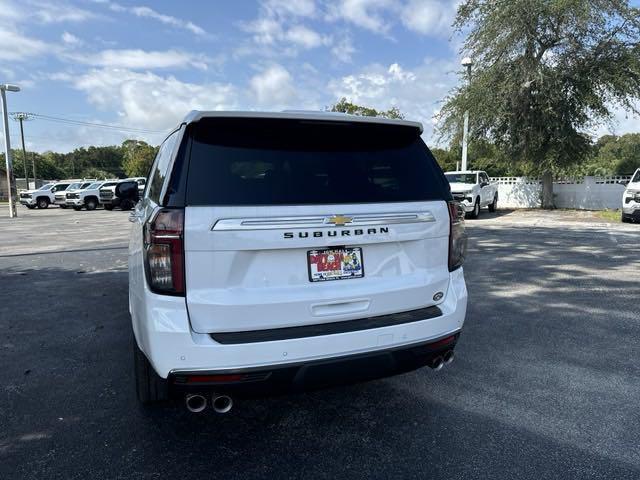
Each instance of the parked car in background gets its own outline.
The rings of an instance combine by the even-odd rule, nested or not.
[[[453,198],[463,206],[465,211],[470,218],[478,218],[481,208],[488,207],[489,211],[493,212],[497,209],[498,197],[498,191],[497,184],[491,183],[487,174],[483,171],[457,171],[453,172],[446,172],[445,176],[449,182]]]
[[[66,195],[66,204],[78,211],[84,207],[88,210],[93,210],[100,205],[99,198],[99,189],[102,187],[108,187],[116,184],[118,180],[111,180],[109,181],[103,180],[90,183],[86,188],[67,192]]]
[[[74,181],[66,186],[66,188],[62,189],[56,190],[54,194],[54,203],[64,209],[67,209],[66,196],[67,193],[85,188],[95,181],[95,178],[90,180],[84,180]],[[59,184],[55,185],[58,186]]]
[[[146,178],[142,177],[135,177],[121,180],[109,185],[103,185],[99,190],[99,203],[107,210],[112,210],[119,207],[123,210],[130,210],[136,204],[131,198],[120,198],[116,193],[116,188],[119,183],[126,182],[137,182],[139,195],[141,196],[146,184]]]
[[[56,194],[67,189],[73,182],[69,180],[46,184],[35,190],[25,190],[20,192],[19,196],[20,203],[31,209],[35,208],[36,206],[40,209],[46,209],[49,205],[54,203],[56,199]]]
[[[627,185],[622,200],[622,213],[621,218],[622,222],[632,222],[630,221],[640,222],[640,168],[636,170],[631,180]]]
[[[145,404],[165,400],[169,395],[181,398],[191,412],[200,412],[210,404],[217,413],[232,409],[232,395],[250,389],[303,388],[353,382],[396,374],[428,365],[437,370],[450,363],[466,314],[467,294],[462,267],[466,249],[464,223],[441,170],[421,137],[422,124],[410,121],[317,112],[193,112],[163,141],[152,167],[147,190],[130,217],[132,225],[129,254],[129,306],[134,334],[134,366],[139,400]]]

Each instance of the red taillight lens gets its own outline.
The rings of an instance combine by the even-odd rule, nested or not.
[[[160,209],[145,226],[144,231],[145,254],[147,278],[151,290],[157,293],[181,296],[185,294],[183,233],[184,221],[184,209]]]
[[[464,217],[464,212],[460,207],[459,203],[452,201],[447,203],[449,207],[450,225],[449,254],[449,259],[448,263],[450,272],[460,267],[464,263],[467,247],[467,236],[465,232]]]

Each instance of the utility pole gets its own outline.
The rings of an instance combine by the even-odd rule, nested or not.
[[[467,109],[464,114],[463,134],[462,157],[462,171],[467,171],[467,161],[468,139],[469,117],[469,112]],[[470,57],[465,57],[461,63],[463,67],[466,67],[468,77],[469,85],[471,80],[471,69],[473,62]]]
[[[24,140],[23,121],[25,120],[29,120],[29,113],[20,112],[12,115],[13,119],[19,122],[23,155],[23,162],[24,172],[26,184],[26,189],[29,190],[29,180],[27,164],[27,158],[25,144]],[[37,188],[36,184],[35,171],[35,158],[34,160],[33,168],[34,172],[34,187]]]
[[[13,175],[12,166],[9,129],[8,124],[8,118],[7,114],[8,110],[6,100],[6,91],[15,92],[19,92],[20,90],[19,86],[8,84],[0,84],[0,97],[2,109],[2,115],[5,145],[5,157],[8,192],[9,206],[9,217],[12,218],[17,217],[17,213],[15,204],[16,196],[15,180]]]

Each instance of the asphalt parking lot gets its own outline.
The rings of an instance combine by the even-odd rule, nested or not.
[[[127,307],[127,212],[77,212],[55,208],[31,211],[21,208],[18,220],[0,219],[0,470],[1,479],[196,478],[518,478],[640,478],[640,247],[640,225],[613,224],[587,220],[568,212],[499,212],[468,223],[471,249],[465,269],[470,298],[467,320],[452,365],[438,372],[427,369],[368,383],[276,398],[243,401],[227,416],[189,414],[182,406],[146,411],[136,404],[132,374],[131,336]]]

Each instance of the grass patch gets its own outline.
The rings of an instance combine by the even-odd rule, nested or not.
[[[598,217],[606,221],[613,222],[620,222],[621,218],[621,211],[619,210],[603,210],[597,212]]]

